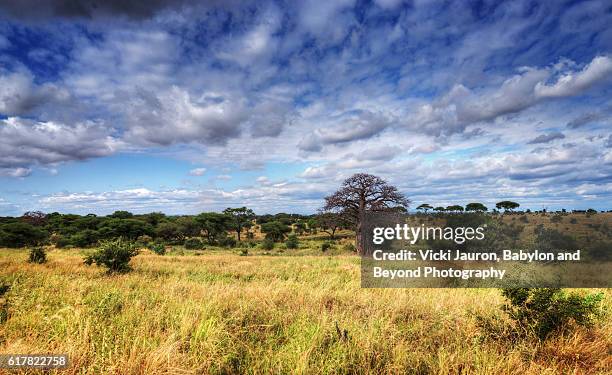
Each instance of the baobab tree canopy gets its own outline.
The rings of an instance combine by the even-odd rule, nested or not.
[[[361,222],[364,214],[368,211],[382,211],[398,209],[406,209],[410,202],[395,186],[390,185],[382,178],[370,174],[360,173],[352,176],[344,181],[340,189],[331,195],[325,198],[324,211],[341,213],[346,219],[355,225],[356,229],[356,240],[357,248],[360,252],[362,249],[360,238],[361,230]]]

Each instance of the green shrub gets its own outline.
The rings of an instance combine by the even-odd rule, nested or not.
[[[599,316],[599,307],[603,297],[602,293],[581,296],[576,294],[568,294],[559,289],[549,288],[518,288],[514,289],[504,289],[502,293],[510,302],[503,307],[504,310],[515,323],[520,333],[533,334],[542,340],[553,334],[569,328],[571,323],[584,326],[591,326]]]
[[[297,236],[294,234],[290,235],[289,235],[285,242],[287,249],[297,249],[299,245],[299,241]]]
[[[165,255],[166,251],[165,245],[161,243],[153,243],[148,246],[149,250],[150,250],[158,255]]]
[[[189,238],[184,241],[184,246],[186,249],[195,250],[203,249],[204,248],[204,244],[200,239],[196,238]]]
[[[46,263],[47,259],[47,255],[45,249],[40,246],[36,246],[38,247],[34,247],[30,250],[28,262],[33,263],[41,264]]]
[[[326,252],[328,250],[332,247],[332,243],[330,242],[324,242],[321,246],[321,248],[322,252]]]
[[[128,272],[131,268],[129,265],[130,259],[138,254],[138,250],[132,243],[119,238],[119,239],[102,242],[96,251],[86,257],[84,263],[90,265],[94,263],[99,266],[103,266],[107,268],[109,273],[118,272]]]
[[[237,243],[236,239],[232,237],[227,236],[222,238],[219,241],[220,246],[226,247],[228,248],[232,248],[236,247]]]
[[[273,240],[269,238],[267,238],[263,240],[261,244],[262,249],[267,250],[271,250],[274,248],[275,244]]]

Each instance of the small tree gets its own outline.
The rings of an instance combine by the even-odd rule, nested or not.
[[[496,208],[499,209],[504,209],[504,211],[511,211],[521,206],[519,205],[521,204],[511,201],[502,201],[497,203],[496,204]]]
[[[427,211],[434,208],[429,204],[420,204],[416,209],[420,211],[422,210],[423,211],[426,213],[429,212]]]
[[[99,266],[103,266],[107,268],[109,273],[119,272],[118,273],[130,271],[131,269],[129,263],[132,257],[136,256],[138,253],[138,249],[131,243],[120,238],[114,240],[106,241],[101,243],[99,248],[93,253],[87,256],[84,262],[86,265],[90,265],[94,263]]]
[[[245,207],[241,207],[239,208],[227,208],[222,212],[230,218],[229,223],[230,228],[237,232],[237,238],[239,242],[241,239],[241,233],[242,229],[246,228],[250,228],[251,224],[251,220],[256,216],[252,210]]]
[[[29,262],[32,263],[42,264],[46,262],[47,260],[47,255],[45,249],[41,246],[36,246],[38,247],[34,247],[30,250],[29,257]]]
[[[589,326],[599,317],[599,307],[603,297],[602,293],[580,296],[576,294],[568,294],[559,289],[549,288],[519,288],[515,289],[504,289],[502,293],[510,303],[503,307],[510,318],[514,320],[521,333],[534,334],[542,340],[551,334],[568,328],[568,323],[574,323],[578,325]]]
[[[273,222],[268,222],[261,225],[261,231],[266,233],[266,238],[271,240],[275,242],[279,242],[283,240],[286,234],[291,232],[291,227],[282,223],[278,221],[271,221]]]
[[[340,228],[344,226],[348,225],[342,214],[331,212],[323,212],[317,216],[317,220],[318,224],[322,231],[328,234],[333,241],[336,231]]]
[[[288,236],[286,241],[285,242],[286,247],[289,249],[297,249],[299,245],[299,241],[297,236],[294,234]]]
[[[475,202],[476,203],[470,203],[466,205],[465,209],[466,211],[475,212],[484,212],[488,211],[488,209],[484,204]]]

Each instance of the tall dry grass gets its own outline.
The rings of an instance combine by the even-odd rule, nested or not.
[[[28,264],[26,250],[0,250],[0,279],[13,285],[7,295],[9,319],[0,325],[0,353],[68,353],[71,364],[66,374],[101,374],[284,373],[312,374],[323,373],[494,374],[603,374],[612,372],[612,324],[608,316],[601,325],[590,330],[580,330],[542,343],[529,339],[493,339],[479,327],[477,316],[498,316],[502,297],[496,289],[360,289],[359,258],[350,255],[320,256],[239,256],[229,251],[217,252],[206,251],[200,256],[158,256],[144,252],[132,260],[133,272],[109,277],[102,269],[84,266],[78,250],[49,251],[49,263],[38,265]],[[610,292],[606,290],[606,312],[610,307]]]

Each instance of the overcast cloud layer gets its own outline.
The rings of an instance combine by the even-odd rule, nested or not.
[[[612,183],[612,6],[608,1],[562,2],[480,2],[472,7],[460,2],[382,0],[366,3],[351,1],[260,1],[252,3],[225,1],[0,1],[0,215],[17,215],[29,210],[106,214],[118,209],[191,213],[246,204],[260,213],[287,211],[310,213],[346,177],[358,171],[380,175],[396,185],[417,204],[464,204],[475,200],[490,204],[503,199],[513,199],[532,209],[585,208],[611,209]]]

